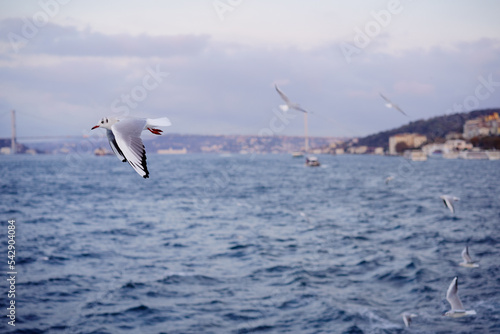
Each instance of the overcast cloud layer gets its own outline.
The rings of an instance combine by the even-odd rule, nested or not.
[[[493,36],[490,29],[498,29],[498,22],[488,16],[473,19],[475,10],[484,13],[500,9],[496,2],[443,2],[432,11],[432,5],[418,1],[394,3],[390,1],[359,2],[357,11],[345,9],[351,16],[339,18],[342,6],[320,1],[312,5],[305,1],[275,1],[270,9],[284,13],[286,21],[275,17],[275,22],[259,8],[244,1],[196,1],[201,6],[178,9],[170,1],[155,9],[155,2],[133,2],[115,12],[110,4],[100,10],[97,19],[85,14],[98,3],[89,2],[87,7],[68,1],[49,0],[15,6],[4,1],[0,22],[0,137],[8,137],[10,133],[9,110],[18,110],[18,136],[83,135],[103,116],[169,117],[174,125],[168,130],[177,133],[222,134],[257,134],[264,128],[269,128],[281,102],[274,89],[275,82],[292,99],[314,113],[310,117],[310,134],[318,136],[359,136],[399,126],[412,120],[474,109],[500,107],[500,39]],[[295,117],[275,134],[302,135],[302,117]],[[389,97],[408,113],[409,118],[385,106],[379,92]],[[147,14],[152,22],[165,22],[154,29],[148,25]],[[470,6],[468,22],[463,20],[466,6]],[[136,14],[137,22],[127,23]],[[429,42],[423,42],[430,32]]]

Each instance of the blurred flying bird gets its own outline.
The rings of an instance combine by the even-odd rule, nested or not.
[[[412,321],[412,318],[417,317],[417,315],[412,313],[404,312],[402,315],[404,323],[406,327],[409,327]]]
[[[449,302],[451,306],[451,310],[442,315],[455,318],[470,315],[475,315],[477,311],[471,310],[466,311],[458,295],[458,277],[455,277],[452,281],[447,291],[446,298],[448,302]]]
[[[386,101],[386,107],[391,108],[393,108],[397,110],[406,116],[408,116],[399,106],[395,104],[386,97],[383,94],[379,93],[382,98]]]
[[[280,105],[280,109],[284,111],[288,111],[289,109],[293,109],[306,113],[308,113],[308,111],[307,111],[301,107],[298,103],[291,102],[289,98],[280,90],[276,84],[275,85],[276,90],[286,104],[284,105]]]
[[[469,254],[469,250],[467,245],[463,250],[461,254],[462,258],[465,261],[458,264],[461,265],[461,266],[471,268],[475,268],[479,267],[479,263],[478,265],[475,261],[473,261]]]
[[[454,215],[455,211],[453,203],[454,201],[458,201],[461,200],[457,197],[452,196],[448,195],[443,195],[439,197],[442,199],[445,206],[446,207],[447,207]]]

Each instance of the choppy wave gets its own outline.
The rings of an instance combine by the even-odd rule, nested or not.
[[[498,161],[456,161],[433,159],[401,169],[409,163],[397,158],[366,156],[320,156],[324,169],[305,168],[302,160],[283,155],[222,157],[206,155],[169,156],[149,155],[148,160],[151,178],[145,181],[113,157],[80,157],[71,164],[62,156],[2,156],[0,187],[1,228],[6,231],[6,219],[16,219],[18,283],[16,328],[8,327],[6,319],[0,321],[0,331],[10,333],[402,333],[406,331],[401,316],[402,311],[417,313],[410,331],[416,333],[500,333],[500,266],[499,257],[500,185]],[[444,295],[453,276],[460,276],[459,293],[465,306],[478,312],[475,317],[452,319],[441,316],[449,307]],[[459,267],[460,253],[466,243],[481,266],[476,269]],[[452,194],[461,198],[454,216],[439,201],[440,194]],[[384,183],[388,174],[397,176],[388,185]],[[0,297],[0,307],[5,310],[8,300]]]

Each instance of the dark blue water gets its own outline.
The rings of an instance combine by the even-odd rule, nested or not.
[[[17,261],[16,328],[7,325],[7,293],[0,294],[0,332],[37,333],[436,333],[500,333],[500,161],[432,160],[410,163],[400,158],[369,156],[321,156],[322,168],[305,168],[302,159],[294,159],[287,155],[246,155],[225,157],[213,155],[165,156],[150,154],[148,160],[151,178],[146,180],[114,157],[74,156],[0,156],[1,242],[5,260],[0,260],[2,291],[7,291],[7,219],[16,219]],[[440,316],[450,308],[445,298],[446,290],[454,276],[459,276],[459,294],[466,308],[476,310],[477,316],[454,319]],[[480,268],[471,269],[458,266],[461,251],[467,243],[473,258],[480,261]],[[442,205],[440,194],[451,194],[461,198],[454,216]],[[409,329],[405,329],[400,315],[404,310],[419,314]],[[388,186],[384,181],[388,175],[396,175]]]

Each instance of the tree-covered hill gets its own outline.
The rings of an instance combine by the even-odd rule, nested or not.
[[[489,115],[495,112],[500,113],[500,109],[485,109],[468,112],[435,117],[425,120],[413,121],[406,125],[393,129],[370,135],[359,139],[358,145],[365,145],[371,147],[382,147],[387,148],[388,146],[389,137],[401,133],[418,133],[424,135],[426,135],[429,141],[433,141],[439,138],[444,138],[449,132],[462,132],[464,123],[468,120],[483,116]]]

